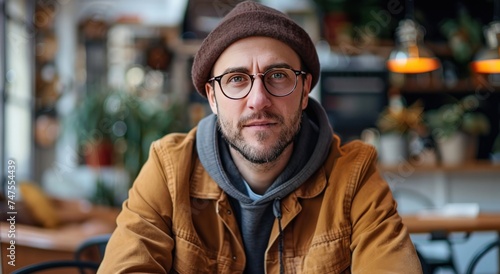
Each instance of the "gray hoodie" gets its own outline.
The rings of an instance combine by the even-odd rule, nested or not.
[[[312,98],[309,98],[309,104],[302,116],[300,131],[294,141],[294,151],[286,167],[260,199],[254,201],[249,197],[242,178],[229,153],[229,145],[225,142],[217,128],[216,115],[211,115],[203,119],[199,124],[196,138],[198,155],[202,164],[214,181],[229,195],[232,206],[238,221],[244,244],[247,259],[246,264],[246,273],[264,273],[264,254],[268,244],[270,233],[276,217],[280,223],[281,216],[279,200],[293,191],[307,180],[323,163],[327,156],[333,137],[333,133],[326,114],[320,104]],[[280,242],[280,251],[281,253],[282,242]],[[275,208],[273,213],[273,203]]]

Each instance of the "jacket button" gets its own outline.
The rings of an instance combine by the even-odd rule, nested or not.
[[[231,215],[231,210],[227,210],[227,214],[230,215]]]
[[[237,257],[235,256],[233,256],[233,260],[236,261],[237,259]]]

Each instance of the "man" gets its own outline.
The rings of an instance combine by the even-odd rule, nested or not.
[[[199,93],[208,99],[213,114],[203,119],[196,128],[186,134],[171,134],[152,144],[149,158],[135,182],[117,220],[118,226],[109,243],[99,273],[127,273],[131,272],[166,273],[421,273],[420,264],[411,241],[398,213],[388,186],[376,171],[376,153],[372,147],[356,141],[341,147],[339,138],[334,136],[326,115],[319,103],[307,96],[319,78],[319,62],[313,43],[305,31],[282,13],[249,0],[237,5],[205,39],[195,57],[192,69],[193,82]]]

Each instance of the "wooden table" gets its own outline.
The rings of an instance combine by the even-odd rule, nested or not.
[[[0,273],[10,273],[15,270],[25,266],[46,261],[74,259],[74,251],[87,239],[93,236],[111,233],[116,227],[116,218],[120,210],[119,208],[112,208],[90,204],[86,201],[74,200],[59,200],[54,204],[57,204],[57,212],[62,224],[55,228],[48,228],[18,223],[15,224],[15,253],[16,257],[15,266],[9,265],[9,259],[3,252],[9,248],[11,239],[6,232],[10,230],[10,224],[4,220],[0,220],[0,237],[2,257]],[[62,269],[49,272],[53,274],[59,273],[67,274],[69,269]]]
[[[416,214],[414,215],[402,215],[403,223],[407,226],[409,233],[442,233],[464,232],[468,233],[490,231],[495,232],[500,236],[500,212],[496,212],[494,213],[481,213],[474,217],[460,217],[438,216],[424,216]],[[498,269],[500,269],[500,254],[499,252],[498,265],[499,263]]]
[[[403,223],[407,226],[409,233],[429,233],[437,231],[454,232],[468,232],[491,231],[500,232],[500,212],[493,213],[481,213],[475,217],[452,217],[411,215],[402,215]]]

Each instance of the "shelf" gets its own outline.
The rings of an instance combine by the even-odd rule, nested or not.
[[[401,164],[388,166],[386,165],[379,165],[379,171],[383,173],[388,172],[393,172],[397,173],[401,172],[406,173],[410,171],[422,173],[423,172],[454,172],[458,173],[469,172],[500,172],[500,164],[495,164],[488,160],[477,160],[479,161],[470,162],[458,165],[421,165],[417,163],[407,162],[402,162]]]
[[[438,73],[433,71],[433,75],[430,74],[426,77],[418,75],[405,75],[399,77],[404,77],[404,85],[398,88],[400,92],[408,94],[413,93],[429,94],[436,93],[447,93],[451,94],[455,93],[462,94],[472,93],[487,94],[496,92],[500,90],[499,86],[494,86],[490,84],[484,75],[472,75],[468,78],[464,79],[458,79],[453,85],[447,86],[444,81]]]

